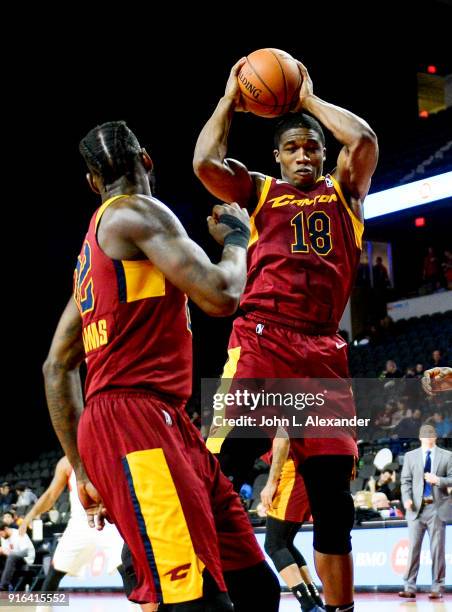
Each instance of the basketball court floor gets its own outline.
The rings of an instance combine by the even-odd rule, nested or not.
[[[427,594],[418,594],[416,602],[407,602],[398,598],[396,593],[385,594],[369,593],[357,593],[355,599],[355,612],[452,612],[452,595],[448,594],[439,602],[433,602],[428,599]],[[138,612],[139,608],[130,605],[122,594],[110,593],[76,593],[70,595],[69,606],[60,606],[46,609],[46,612],[62,612],[66,611],[71,612]],[[280,612],[299,612],[299,606],[291,594],[284,594],[281,599]],[[21,611],[35,612],[36,607],[20,607]],[[262,610],[250,610],[250,612],[266,612]]]

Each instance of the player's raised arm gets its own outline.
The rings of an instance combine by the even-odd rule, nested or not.
[[[309,112],[325,126],[343,146],[338,157],[337,167],[334,174],[349,200],[356,215],[362,220],[361,204],[368,192],[371,178],[375,170],[378,158],[378,146],[377,137],[366,121],[347,110],[326,102],[314,95],[312,81],[305,66],[298,61],[303,80],[298,104],[294,110],[305,110]]]
[[[228,137],[234,111],[241,110],[240,101],[240,91],[237,77],[246,58],[242,58],[232,68],[227,82],[224,96],[220,100],[214,112],[203,128],[198,138],[195,149],[193,163],[194,172],[204,185],[214,196],[226,202],[237,202],[242,206],[247,206],[256,194],[256,184],[259,189],[261,175],[250,173],[246,167],[239,161],[227,158]]]
[[[190,239],[177,217],[165,206],[154,198],[136,195],[123,200],[103,221],[102,230],[118,243],[126,243],[133,244],[152,261],[171,283],[184,292],[203,310],[211,316],[226,316],[235,313],[245,285],[247,268],[246,258],[249,235],[249,220],[248,213],[236,204],[215,206],[212,215],[208,220],[209,231],[218,243],[224,246],[221,261],[214,265],[200,246]]]

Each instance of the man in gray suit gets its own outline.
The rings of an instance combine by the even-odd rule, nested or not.
[[[400,597],[411,599],[416,598],[416,583],[420,562],[420,553],[425,531],[429,533],[432,562],[432,586],[429,599],[441,599],[445,578],[446,565],[445,560],[445,544],[446,522],[452,519],[452,500],[446,488],[452,487],[452,452],[436,446],[436,431],[432,425],[423,425],[420,429],[419,435],[421,447],[405,454],[401,478],[402,499],[406,510],[406,519],[408,523],[409,541],[409,550],[407,571],[404,577],[405,590],[398,593]]]

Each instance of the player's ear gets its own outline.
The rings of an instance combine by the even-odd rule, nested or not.
[[[327,161],[326,160],[326,147],[323,147],[323,162]]]
[[[100,194],[100,190],[97,185],[96,183],[96,179],[94,177],[91,173],[87,173],[86,176],[87,181],[92,191],[98,194]]]
[[[153,162],[151,158],[144,147],[141,150],[141,156],[142,162],[145,168],[148,172],[151,172],[153,168]]]
[[[276,163],[280,164],[280,156],[279,149],[274,149],[274,151],[273,151]]]

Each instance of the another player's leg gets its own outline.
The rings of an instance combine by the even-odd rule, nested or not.
[[[196,472],[202,476],[210,493],[220,549],[221,560],[227,589],[234,606],[234,612],[248,612],[252,610],[264,610],[268,612],[277,612],[279,608],[280,590],[278,579],[265,560],[256,539],[248,517],[243,508],[239,498],[231,483],[221,471],[219,463],[212,454],[208,452],[204,444],[200,440],[198,446],[192,450],[191,456]],[[250,440],[241,440],[246,444]]]
[[[238,494],[242,486],[245,482],[249,482],[249,478],[254,466],[256,460],[270,450],[272,441],[263,429],[254,427],[252,433],[258,437],[246,437],[246,432],[243,427],[238,430],[233,429],[222,442],[220,452],[216,456],[220,464],[222,472],[232,483],[234,489]]]
[[[60,582],[68,572],[60,571],[54,568],[53,564],[51,564],[49,570],[40,590],[46,592],[50,592],[57,591],[59,587]]]
[[[271,612],[277,612],[279,608],[280,596],[280,587],[278,579],[266,561],[263,561],[253,566],[244,568],[233,571],[225,571],[224,576],[228,592],[234,605],[234,612],[248,612],[252,610]]]
[[[144,603],[162,602],[171,605],[202,599],[204,594],[204,569],[209,570],[220,593],[226,591],[209,494],[190,462],[192,434],[186,427],[182,406],[175,407],[149,394],[112,394],[96,397],[84,412],[79,425],[79,449],[87,471],[103,500],[113,521],[131,550],[136,580],[129,597],[133,602]],[[95,453],[88,441],[97,438],[99,446],[109,450],[108,454]]]
[[[306,565],[304,558],[294,546],[293,541],[302,523],[295,523],[288,521],[278,520],[268,515],[266,525],[265,550],[272,560],[277,570],[300,604],[301,610],[307,612],[320,610],[316,602],[311,595],[309,588],[302,576],[300,570],[300,565]]]
[[[354,511],[353,502],[350,492],[350,480],[354,464],[354,456],[344,455],[323,455],[308,457],[300,467],[308,493],[314,524],[314,556],[317,573],[322,581],[327,611],[345,610],[349,612],[353,611],[353,563],[351,551],[351,539],[350,535],[354,520]],[[334,522],[331,521],[331,499],[334,499]]]

